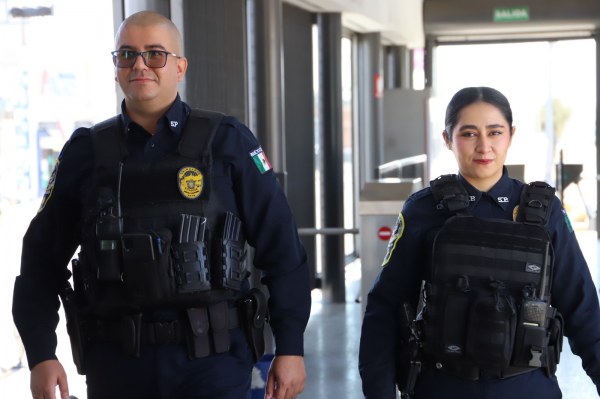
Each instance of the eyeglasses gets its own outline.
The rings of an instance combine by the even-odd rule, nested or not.
[[[179,58],[181,58],[175,54],[162,50],[149,50],[140,52],[132,50],[118,50],[110,52],[112,53],[114,65],[118,68],[130,68],[135,65],[138,56],[142,56],[143,61],[146,66],[150,68],[161,68],[165,66],[169,55]]]

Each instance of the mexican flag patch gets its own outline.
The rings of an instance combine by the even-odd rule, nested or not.
[[[251,157],[261,174],[263,174],[272,169],[272,167],[266,156],[266,155],[262,149],[262,147],[259,147],[250,153]]]

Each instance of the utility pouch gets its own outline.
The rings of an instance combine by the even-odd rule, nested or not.
[[[520,309],[516,337],[514,359],[514,365],[522,367],[542,367],[543,363],[545,364],[547,357],[541,358],[547,353],[547,349],[549,336],[546,329],[547,313],[549,308],[547,302],[541,300],[528,298],[523,300]]]
[[[481,296],[472,304],[468,322],[467,337],[467,356],[480,366],[489,366],[495,368],[505,368],[509,366],[512,356],[517,318],[515,306],[506,298],[502,296]]]
[[[190,242],[191,243],[175,244],[173,254],[175,263],[174,264],[176,287],[177,293],[182,294],[186,294],[210,290],[211,286],[206,247],[204,242],[200,241]]]
[[[210,277],[211,278],[206,246],[204,239],[206,224],[206,218],[194,215],[182,214],[181,218],[178,241],[174,246],[174,252],[173,250],[176,287],[177,293],[184,294],[206,291],[211,289]]]
[[[173,281],[171,277],[171,269],[169,251],[172,236],[170,230],[162,230],[157,233],[127,233],[122,235],[123,259],[123,277],[129,295],[136,304],[143,306],[153,305],[173,295]]]
[[[240,323],[243,328],[249,344],[252,354],[254,363],[258,362],[264,354],[265,350],[265,343],[264,330],[265,322],[268,321],[267,312],[267,300],[265,295],[259,288],[252,288],[246,295],[239,299],[238,304],[240,319]]]
[[[85,375],[86,371],[85,366],[85,358],[88,340],[85,333],[84,323],[79,314],[76,303],[75,294],[69,282],[67,282],[65,287],[60,296],[64,309],[66,320],[66,326],[70,341],[73,360],[79,375]],[[73,260],[73,262],[78,262],[77,260]]]
[[[469,309],[471,297],[467,293],[459,292],[450,293],[446,298],[440,334],[440,343],[442,352],[447,359],[455,359],[464,357],[466,353],[465,339],[467,334]]]
[[[242,230],[242,223],[240,219],[236,217],[233,213],[227,212],[225,218],[223,229],[222,246],[222,281],[223,287],[239,291],[242,282],[247,276],[247,271],[245,262],[246,258],[245,239]]]
[[[97,277],[99,281],[112,282],[121,282],[121,260],[120,239],[123,227],[123,223],[122,218],[117,215],[117,212],[113,206],[101,211],[95,225],[95,229],[97,244],[98,267],[97,272]]]
[[[212,304],[208,308],[210,326],[214,347],[215,353],[223,353],[229,351],[230,346],[228,302],[224,301]]]
[[[200,358],[208,356],[210,353],[209,324],[209,320],[207,308],[189,308],[186,310],[192,333],[189,337],[188,342],[188,353],[190,354],[190,358]]]
[[[563,340],[563,325],[564,323],[562,315],[554,308],[550,308],[550,312],[552,315],[549,325],[549,339],[547,351],[547,357],[546,372],[548,376],[553,376],[557,370],[557,366],[560,360],[560,355],[562,350]]]
[[[142,313],[138,313],[131,315],[122,315],[119,322],[120,340],[121,346],[123,353],[136,357],[140,357],[142,323]]]

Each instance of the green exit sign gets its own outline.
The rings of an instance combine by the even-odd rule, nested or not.
[[[498,7],[494,8],[494,14],[493,18],[494,22],[524,21],[529,21],[529,7],[525,6],[521,7]]]

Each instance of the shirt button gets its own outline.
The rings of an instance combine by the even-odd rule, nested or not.
[[[151,143],[150,146],[151,148],[155,148],[155,143]]]

